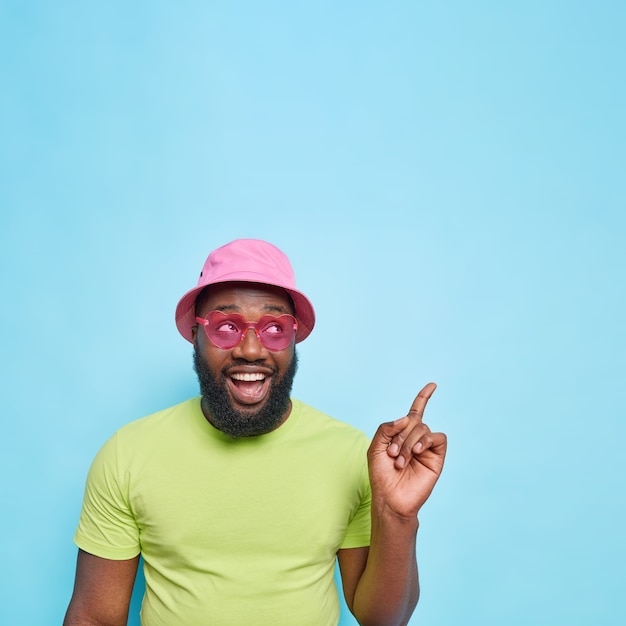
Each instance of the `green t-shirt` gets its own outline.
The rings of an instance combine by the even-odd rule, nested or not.
[[[211,625],[332,626],[338,623],[339,603],[333,576],[337,549],[367,546],[370,540],[370,493],[366,455],[369,442],[363,433],[294,399],[290,417],[277,430],[259,437],[234,440],[212,427],[202,414],[198,397],[124,426],[101,448],[89,472],[82,511],[74,542],[84,551],[108,559],[129,559],[142,552],[146,586],[141,615],[144,626]]]

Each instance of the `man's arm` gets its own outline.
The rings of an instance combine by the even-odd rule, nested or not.
[[[111,560],[97,557],[79,549],[74,590],[63,624],[67,626],[126,626],[131,597],[139,560],[139,556],[126,560]]]
[[[389,534],[388,538],[381,536],[372,528],[372,548],[339,549],[338,558],[346,604],[362,626],[376,625],[387,626],[405,625],[412,615],[419,597],[419,588],[415,550],[415,531],[409,526],[405,532],[394,533],[394,524],[387,524],[383,526]]]
[[[425,406],[436,387],[432,382],[419,393],[406,417],[381,425],[375,434],[368,452],[368,460],[372,497],[372,528],[370,548],[345,549],[339,551],[338,557],[347,605],[362,626],[403,626],[409,621],[419,598],[419,584],[415,549],[418,524],[417,513],[429,496],[443,468],[447,442],[444,433],[434,433],[422,422]]]

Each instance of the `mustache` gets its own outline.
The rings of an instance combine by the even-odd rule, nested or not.
[[[244,359],[236,359],[231,363],[224,367],[221,371],[223,375],[228,376],[231,370],[239,368],[243,366],[254,366],[263,367],[264,369],[268,369],[274,374],[278,374],[278,368],[274,366],[269,364],[263,360],[252,361],[248,361]]]

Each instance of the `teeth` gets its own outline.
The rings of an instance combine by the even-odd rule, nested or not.
[[[260,381],[265,379],[265,375],[261,373],[235,373],[230,376],[235,380],[244,381],[248,382],[255,381]]]

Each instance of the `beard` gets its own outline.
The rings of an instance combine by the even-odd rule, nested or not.
[[[217,429],[235,439],[263,435],[275,430],[282,422],[290,406],[290,394],[298,363],[297,354],[295,350],[289,366],[281,378],[275,379],[276,369],[272,378],[270,391],[263,405],[258,410],[240,411],[234,407],[227,390],[225,374],[215,375],[204,358],[194,349],[193,360],[199,383],[202,396],[202,407],[209,422]],[[234,365],[248,363],[243,361],[236,361]]]

